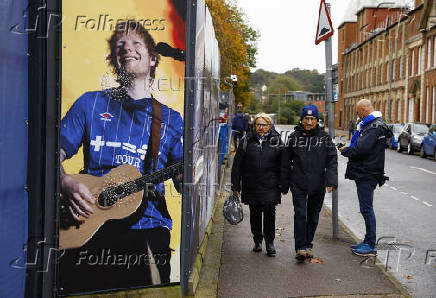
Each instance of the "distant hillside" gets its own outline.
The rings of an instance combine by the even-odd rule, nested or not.
[[[270,91],[277,90],[287,90],[291,91],[296,90],[301,90],[311,92],[324,92],[324,83],[325,78],[324,74],[319,74],[317,70],[302,70],[298,68],[295,68],[282,74],[266,71],[262,69],[259,69],[252,73],[250,81],[253,89],[260,90],[264,84]]]

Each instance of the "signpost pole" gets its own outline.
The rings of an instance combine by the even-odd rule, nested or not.
[[[325,42],[326,73],[326,99],[328,110],[328,118],[329,134],[333,140],[335,136],[335,119],[334,110],[332,78],[332,41],[330,36]],[[332,219],[333,239],[338,239],[338,191],[335,189],[332,193]],[[328,13],[330,13],[330,3],[326,3]]]

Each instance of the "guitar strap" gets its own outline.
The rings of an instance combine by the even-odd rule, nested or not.
[[[144,172],[148,173],[151,166],[153,160],[153,172],[156,172],[156,167],[157,167],[161,136],[162,110],[162,104],[153,97],[152,100],[152,119],[150,136],[146,154],[144,160]],[[169,214],[164,196],[159,194],[160,193],[155,192],[156,199],[157,203],[156,207],[161,214],[165,217],[170,219],[171,218]],[[148,199],[147,193],[144,192],[143,205],[147,206],[149,197]]]
[[[151,142],[152,150],[151,150],[154,163],[153,166],[153,172],[156,172],[156,170],[158,159],[159,150],[161,137],[161,133],[162,111],[162,106],[160,102],[158,102],[153,96],[152,103],[152,113],[151,136]]]
[[[148,173],[150,168],[153,160],[153,172],[156,172],[160,144],[161,134],[162,109],[162,105],[153,96],[152,101],[152,119],[150,137],[148,143],[146,155],[145,155],[143,167],[144,167],[144,173]]]

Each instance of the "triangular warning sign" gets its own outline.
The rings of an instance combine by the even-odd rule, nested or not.
[[[319,17],[316,35],[315,43],[316,45],[332,36],[334,32],[333,29],[332,23],[329,15],[325,1],[326,0],[321,0],[319,11]]]

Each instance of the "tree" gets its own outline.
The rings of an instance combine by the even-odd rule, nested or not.
[[[237,75],[238,79],[238,83],[233,89],[235,96],[236,102],[241,102],[246,108],[250,101],[250,67],[255,67],[256,63],[257,41],[259,37],[259,33],[248,25],[247,17],[236,4],[227,0],[205,0],[210,11],[212,17],[216,35],[219,45],[221,57],[221,90],[228,91],[228,86],[222,82],[232,74]]]
[[[255,94],[250,94],[250,101],[248,107],[247,112],[251,114],[256,114],[262,111],[262,106],[261,102],[260,102]]]
[[[282,75],[278,75],[270,84],[269,90],[274,93],[278,93],[288,91],[293,91],[298,90],[302,87],[297,83],[295,79]]]

